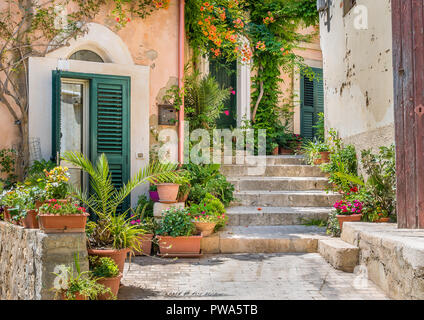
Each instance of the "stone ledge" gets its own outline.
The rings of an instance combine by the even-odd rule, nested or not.
[[[0,300],[38,300],[53,299],[54,295],[49,289],[53,287],[53,283],[55,276],[52,272],[57,265],[62,264],[69,265],[74,263],[74,254],[79,252],[81,268],[82,271],[88,271],[88,256],[86,248],[86,242],[85,233],[47,234],[38,229],[27,229],[4,222],[0,222]]]
[[[326,240],[318,240],[318,251],[324,259],[328,262],[335,268],[339,270],[352,273],[354,269],[358,264],[359,258],[359,248],[352,245],[337,238]]]
[[[374,282],[392,298],[397,299],[424,299],[424,230],[402,229],[398,229],[396,224],[384,223],[380,224],[374,223],[356,223],[348,222],[344,224],[341,238],[345,241],[358,246],[360,251],[359,258],[360,264],[366,266],[369,278]]]

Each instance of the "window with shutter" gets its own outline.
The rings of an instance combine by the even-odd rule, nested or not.
[[[54,71],[53,76],[53,147],[52,158],[56,159],[61,149],[60,147],[61,127],[60,122],[61,118],[60,93],[60,79],[64,78],[68,78],[89,80],[89,90],[90,94],[89,111],[89,118],[84,121],[89,121],[88,140],[89,159],[94,163],[99,156],[103,153],[107,156],[112,177],[112,182],[117,188],[128,181],[130,177],[130,77],[125,77],[111,76]],[[129,208],[130,202],[129,196],[123,205],[118,210],[122,212]]]
[[[301,77],[301,134],[304,139],[313,140],[316,134],[314,127],[318,120],[318,113],[324,112],[323,95],[323,76],[322,69],[312,68],[312,69],[316,76],[313,80],[302,74]]]

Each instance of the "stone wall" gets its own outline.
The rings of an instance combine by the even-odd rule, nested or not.
[[[51,234],[46,234],[37,229],[27,229],[4,222],[0,222],[0,300],[45,300],[54,298],[54,293],[50,290],[53,286],[55,275],[52,273],[56,265],[63,264],[70,265],[74,263],[74,254],[79,252],[81,268],[82,271],[88,271],[88,256],[86,246],[85,233]]]
[[[398,229],[396,224],[356,223],[347,223],[343,224],[342,240],[359,247],[359,264],[365,266],[367,270],[368,278],[380,287],[390,298],[397,299],[407,299],[420,300],[424,299],[424,230],[416,230]]]

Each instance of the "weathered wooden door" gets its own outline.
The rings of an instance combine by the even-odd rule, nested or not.
[[[424,0],[392,0],[393,57],[394,77],[394,98],[396,154],[397,188],[397,212],[399,228],[424,228],[424,102]]]

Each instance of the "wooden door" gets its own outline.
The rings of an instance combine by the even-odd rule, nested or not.
[[[394,79],[394,106],[395,128],[397,184],[397,215],[399,228],[424,228],[424,102],[424,18],[424,7],[423,0],[392,0],[393,57]]]

